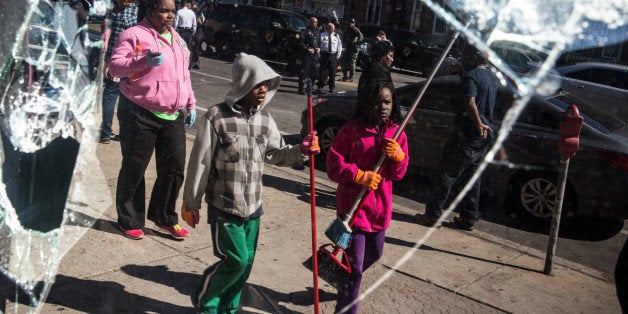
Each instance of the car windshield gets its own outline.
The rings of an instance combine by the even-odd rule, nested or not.
[[[286,21],[288,26],[296,28],[300,30],[305,29],[306,25],[303,19],[298,16],[291,14],[282,13]]]

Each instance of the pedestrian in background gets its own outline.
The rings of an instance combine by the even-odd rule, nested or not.
[[[346,51],[344,52],[344,56],[342,64],[342,69],[343,77],[340,79],[345,82],[352,82],[354,77],[356,62],[358,57],[359,51],[359,46],[363,39],[363,35],[356,25],[356,21],[353,17],[349,21],[349,26],[343,33],[342,42],[344,43]]]
[[[320,152],[315,134],[309,134],[300,145],[292,146],[285,143],[274,120],[266,108],[279,87],[281,77],[264,62],[256,56],[241,53],[236,55],[232,69],[233,85],[222,103],[211,107],[202,118],[190,156],[184,192],[184,202],[181,211],[183,219],[194,228],[199,221],[201,204],[204,195],[208,206],[208,221],[211,225],[214,254],[221,260],[204,271],[201,284],[192,296],[193,305],[199,313],[235,313],[238,307],[241,291],[250,274],[255,255],[261,217],[263,213],[262,202],[262,179],[264,162],[281,166],[288,166],[302,162],[312,153]]]
[[[486,63],[480,52],[472,46],[468,46],[462,58],[462,66],[466,72],[462,81],[462,102],[457,106],[454,121],[453,131],[444,149],[443,157],[443,168],[439,178],[440,182],[434,188],[431,196],[426,205],[426,212],[415,216],[420,225],[434,226],[441,214],[449,197],[452,187],[457,181],[467,182],[476,171],[488,148],[494,139],[493,113],[498,87],[498,80]],[[469,231],[473,230],[474,223],[479,220],[480,179],[478,179],[459,204],[460,214],[454,217],[453,222],[458,228]],[[503,149],[496,158],[503,159]]]
[[[187,0],[183,2],[183,7],[177,11],[176,16],[174,27],[184,40],[190,52],[188,70],[193,68],[198,69],[198,54],[194,53],[195,48],[194,38],[197,28],[197,20],[195,12],[191,9],[192,5],[191,2]]]
[[[390,69],[394,60],[394,49],[391,43],[387,41],[376,41],[371,47],[369,59],[358,82],[358,99],[359,103],[368,103],[369,101],[368,97],[370,97],[369,93],[370,91],[365,87],[376,81],[384,81],[393,84],[390,72]],[[361,110],[360,105],[355,110],[360,111]],[[360,115],[359,111],[356,115]]]
[[[320,32],[317,27],[318,22],[317,18],[312,16],[307,21],[307,28],[302,31],[300,38],[299,49],[301,52],[302,67],[299,76],[298,89],[297,94],[305,94],[304,85],[307,78],[311,79],[313,85],[318,75],[320,52]]]
[[[336,204],[337,216],[343,220],[362,188],[368,188],[363,205],[354,212],[350,246],[346,251],[350,264],[351,272],[344,288],[339,289],[335,312],[357,313],[362,273],[382,257],[386,230],[389,226],[392,215],[392,182],[403,178],[408,166],[408,151],[406,134],[402,131],[396,141],[392,139],[400,126],[400,110],[398,104],[394,102],[394,87],[389,83],[382,81],[373,81],[367,87],[368,93],[367,102],[358,103],[359,114],[341,128],[333,141],[328,153],[326,162],[328,178],[338,183],[336,195]],[[388,157],[382,165],[379,174],[372,171],[383,153]]]
[[[111,57],[114,48],[119,34],[125,30],[137,24],[137,20],[138,8],[134,0],[117,0],[113,9],[109,13],[107,17],[106,26],[103,36],[103,50],[105,54],[104,62],[108,62]],[[109,143],[113,135],[113,118],[116,104],[120,95],[119,86],[119,78],[111,76],[107,67],[105,67],[103,79],[104,85],[102,95],[102,119],[100,127],[100,133],[99,142],[105,144]]]
[[[154,150],[156,159],[157,177],[152,191],[148,208],[148,219],[154,222],[159,230],[166,231],[176,238],[182,238],[189,235],[187,231],[178,225],[178,218],[175,209],[176,201],[183,182],[186,148],[185,126],[191,127],[196,117],[195,106],[196,100],[192,89],[187,59],[189,55],[184,41],[172,26],[175,18],[175,6],[173,0],[138,0],[140,23],[128,29],[120,34],[109,64],[111,75],[126,79],[119,84],[121,94],[118,112],[122,158],[122,163],[118,178],[116,193],[116,207],[118,215],[118,224],[126,236],[133,239],[141,239],[145,235],[141,229],[145,226],[145,172]]]
[[[379,30],[376,34],[375,38],[376,40],[377,41],[388,40],[386,34],[383,30]]]
[[[337,69],[337,63],[340,59],[342,54],[342,44],[340,36],[335,31],[335,27],[333,23],[328,23],[325,31],[320,36],[320,51],[321,56],[320,67],[320,73],[318,83],[318,90],[320,91],[323,87],[325,80],[327,80],[330,92],[333,93],[335,88],[335,77]]]
[[[192,2],[192,11],[195,13],[197,26],[196,31],[194,35],[192,43],[190,60],[191,66],[190,64],[191,69],[199,69],[199,60],[201,45],[203,41],[205,34],[205,21],[206,19],[202,9],[198,7],[198,5],[196,2]]]

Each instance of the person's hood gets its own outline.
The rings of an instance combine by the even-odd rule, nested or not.
[[[232,69],[232,87],[225,97],[226,104],[231,107],[238,101],[251,91],[256,85],[270,79],[271,83],[264,102],[259,106],[258,110],[261,110],[272,98],[276,92],[281,81],[281,76],[272,69],[262,60],[256,56],[243,53],[236,54]]]

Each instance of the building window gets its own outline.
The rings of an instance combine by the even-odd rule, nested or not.
[[[367,8],[365,16],[365,20],[367,24],[381,25],[380,24],[380,19],[382,3],[382,0],[369,0],[367,4]]]
[[[422,6],[422,4],[421,0],[414,0],[413,3],[413,8],[411,20],[410,31],[415,31],[420,28]]]
[[[435,16],[432,33],[436,35],[446,35],[448,32],[448,25],[445,21],[445,20],[437,16]]]

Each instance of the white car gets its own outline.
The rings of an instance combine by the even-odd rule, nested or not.
[[[571,94],[588,101],[588,102],[602,106],[604,110],[625,121],[628,121],[628,66],[614,64],[591,62],[584,62],[566,66],[559,67],[555,69],[562,77],[562,88]]]

